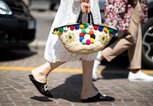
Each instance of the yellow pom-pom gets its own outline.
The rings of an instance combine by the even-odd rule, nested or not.
[[[119,37],[118,36],[118,34],[117,32],[115,36]]]
[[[93,44],[95,40],[96,39],[90,38],[90,42]]]
[[[107,31],[109,31],[107,27],[104,27],[104,32],[107,33],[109,32]]]
[[[54,33],[55,35],[59,34],[59,31],[55,30]]]
[[[82,24],[80,24],[80,28],[83,29],[84,27],[84,25]]]

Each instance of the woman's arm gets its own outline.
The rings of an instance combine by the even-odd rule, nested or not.
[[[84,12],[85,14],[85,12],[89,13],[91,10],[90,0],[81,0],[81,8],[82,12]]]

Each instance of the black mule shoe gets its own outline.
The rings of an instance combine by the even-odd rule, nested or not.
[[[33,76],[34,75],[29,75],[29,77],[32,82],[38,90],[39,92],[45,96],[52,98],[53,98],[53,96],[49,90],[48,91],[47,84],[45,83],[41,83],[35,80]]]
[[[94,102],[105,101],[115,101],[115,98],[108,96],[101,95],[99,92],[97,95],[86,99],[82,99],[81,102],[86,103]]]

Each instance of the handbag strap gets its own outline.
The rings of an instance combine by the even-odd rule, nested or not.
[[[86,14],[88,14],[88,23],[94,25],[94,21],[92,12]],[[77,23],[78,23],[82,24],[83,22],[82,21],[82,17],[84,13],[81,11],[78,18]]]

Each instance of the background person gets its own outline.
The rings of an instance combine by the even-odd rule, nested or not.
[[[106,24],[115,28],[119,30],[125,31],[129,33],[129,35],[124,38],[118,40],[114,43],[108,47],[98,53],[98,57],[97,55],[98,60],[95,60],[93,70],[93,80],[96,80],[97,78],[96,71],[99,64],[103,59],[105,59],[109,62],[122,53],[126,50],[128,50],[128,53],[130,65],[130,71],[128,76],[128,80],[134,82],[153,82],[153,77],[148,75],[147,75],[141,71],[141,62],[142,42],[142,38],[141,27],[140,22],[145,22],[147,19],[147,0],[141,0],[141,2],[138,1],[140,0],[105,0],[104,20]]]

